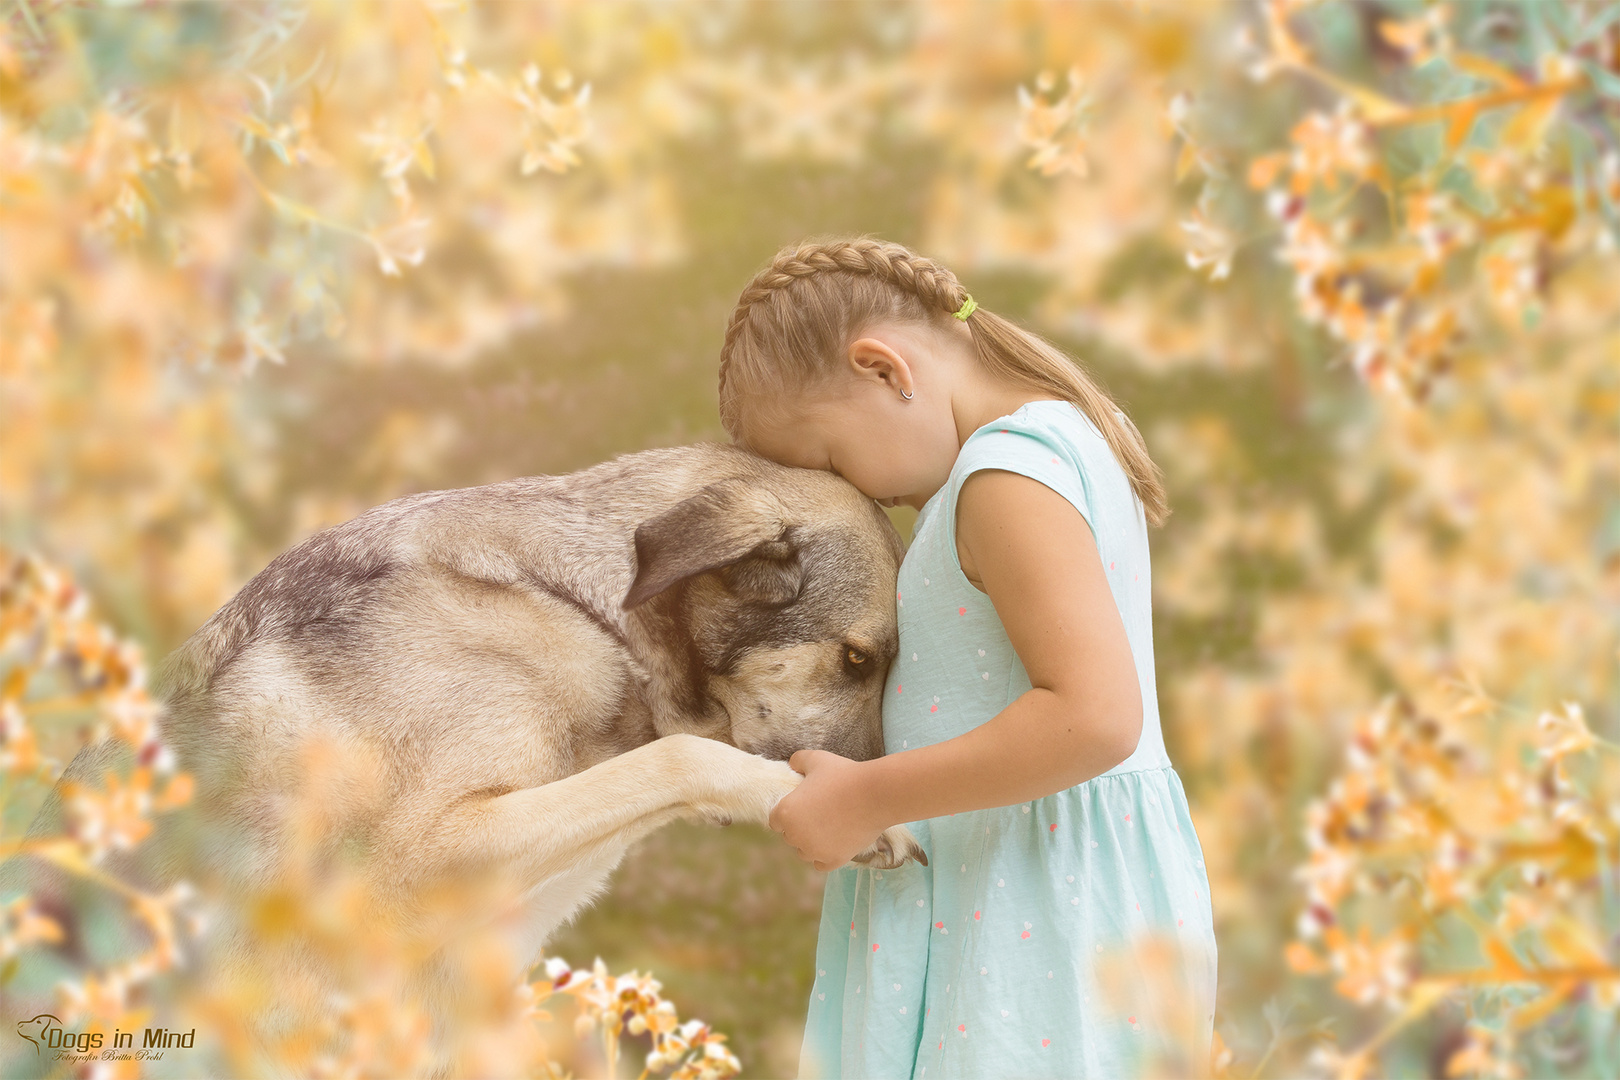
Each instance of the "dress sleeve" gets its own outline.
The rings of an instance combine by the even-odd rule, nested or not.
[[[962,446],[950,477],[944,508],[950,527],[952,561],[956,562],[954,537],[957,496],[970,474],[985,469],[1000,469],[1031,477],[1060,494],[1076,508],[1095,536],[1096,530],[1085,473],[1076,448],[1040,421],[1017,416],[1009,416],[974,432]]]

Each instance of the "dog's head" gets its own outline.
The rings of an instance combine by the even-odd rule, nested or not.
[[[903,550],[899,536],[881,508],[852,485],[830,473],[764,464],[756,476],[719,480],[636,528],[636,576],[622,604],[626,610],[652,604],[684,652],[693,692],[717,700],[729,717],[731,741],[744,750],[782,760],[799,748],[823,748],[860,761],[882,755],[881,704],[887,670],[897,650],[895,587]]]

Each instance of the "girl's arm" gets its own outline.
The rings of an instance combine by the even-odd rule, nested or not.
[[[1091,532],[1082,515],[1068,500],[1035,479],[1003,470],[981,470],[970,475],[958,497],[957,541],[965,574],[978,576],[1029,676],[1033,687],[981,726],[947,741],[859,763],[825,751],[800,750],[789,761],[806,779],[774,808],[769,822],[805,859],[824,871],[844,864],[889,825],[1025,801],[1054,793],[1105,772],[1133,753],[1140,735],[1143,706],[1133,656]]]

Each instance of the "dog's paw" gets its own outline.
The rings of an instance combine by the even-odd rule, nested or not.
[[[853,857],[852,861],[876,869],[896,869],[908,861],[916,861],[925,866],[929,863],[926,854],[909,829],[901,824],[885,830],[877,838],[869,849]]]
[[[727,763],[728,767],[716,775],[719,789],[717,798],[705,799],[703,804],[722,808],[734,821],[768,825],[769,815],[781,798],[796,788],[803,778],[783,762],[752,755],[744,755]]]
[[[670,772],[680,777],[678,798],[686,804],[686,813],[720,825],[741,822],[767,825],[771,811],[780,799],[799,785],[803,778],[784,762],[767,758],[712,739],[681,733],[664,736],[653,744],[670,757]]]

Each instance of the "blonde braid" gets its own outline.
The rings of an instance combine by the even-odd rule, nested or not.
[[[802,243],[780,250],[765,269],[758,272],[741,293],[727,328],[720,354],[719,379],[720,397],[724,400],[727,374],[737,338],[753,306],[802,278],[823,272],[842,271],[868,274],[888,282],[921,300],[924,304],[950,313],[959,309],[967,294],[953,273],[929,259],[915,254],[901,244],[865,237],[821,243]]]
[[[743,439],[740,397],[732,377],[738,370],[756,411],[770,412],[834,371],[846,347],[863,328],[883,320],[936,324],[961,309],[968,293],[949,270],[897,243],[861,236],[804,242],[781,250],[743,289],[726,330],[719,362],[719,401],[722,423],[734,439]],[[1040,336],[979,306],[963,313],[980,367],[991,377],[1071,402],[1097,427],[1127,475],[1150,523],[1159,524],[1170,514],[1161,471],[1149,455],[1139,430],[1076,360]]]

